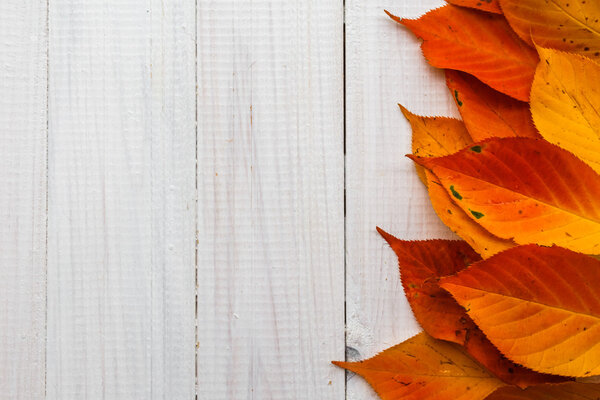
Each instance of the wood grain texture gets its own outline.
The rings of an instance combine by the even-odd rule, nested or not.
[[[343,1],[301,0],[293,3],[263,0],[247,1],[199,0],[198,5],[198,186],[199,190],[198,299],[198,398],[210,400],[241,399],[344,399],[344,372],[329,363],[344,356],[343,151]]]
[[[45,387],[46,220],[46,161],[47,145],[46,136],[47,114],[46,100],[47,74],[47,10],[45,1],[0,1],[0,121],[0,248],[0,396],[4,399],[43,399]]]
[[[457,116],[440,73],[427,66],[412,35],[384,16],[383,9],[412,18],[444,3],[440,0],[346,2],[346,77],[343,72],[343,1],[304,0],[288,3],[271,0],[25,0],[0,3],[0,88],[4,94],[0,111],[0,212],[5,222],[0,233],[0,391],[7,399],[193,399],[197,390],[198,399],[344,399],[344,372],[328,363],[344,358],[344,226],[346,222],[348,359],[365,358],[406,338],[418,330],[401,291],[395,256],[374,230],[377,224],[401,238],[454,237],[437,221],[411,163],[402,156],[410,151],[410,128],[395,105],[399,101],[415,113]],[[347,399],[367,399],[374,394],[365,382],[349,377]],[[347,221],[344,217],[343,87],[346,78]]]
[[[440,0],[422,0],[417,2],[382,0],[370,2],[347,0],[346,5],[346,183],[347,198],[346,243],[347,267],[346,281],[347,323],[347,356],[350,361],[369,357],[410,337],[419,330],[404,296],[399,278],[397,261],[393,252],[375,230],[377,225],[401,239],[456,238],[439,221],[429,203],[425,188],[419,180],[412,164],[404,155],[411,152],[411,130],[395,103],[400,103],[416,114],[458,116],[444,83],[443,73],[427,66],[419,47],[419,41],[413,38],[409,31],[399,26],[385,15],[384,8],[398,16],[415,18],[433,8],[445,4]],[[353,375],[349,375],[346,399],[377,399],[376,395],[364,381]]]
[[[192,399],[194,394],[195,199],[195,0],[122,1],[51,0],[50,4],[49,155],[47,399]]]

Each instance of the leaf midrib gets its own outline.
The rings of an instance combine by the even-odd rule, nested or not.
[[[525,299],[520,297],[509,294],[505,294],[496,292],[489,290],[480,289],[469,286],[462,284],[450,282],[444,283],[443,281],[440,286],[444,287],[446,285],[452,285],[469,289],[478,292],[494,294],[506,298],[513,299],[546,307],[551,309],[558,310],[576,315],[584,316],[593,318],[597,320],[600,325],[600,315],[589,314],[584,312],[576,311],[572,310],[556,305],[551,305],[543,303],[539,301]],[[444,288],[450,292],[452,296],[456,298],[454,294],[450,291],[448,289]]]
[[[597,36],[600,36],[600,32],[591,26],[587,25],[582,21],[581,21],[569,12],[554,0],[551,0],[555,7],[561,11],[567,16],[580,25],[588,29]]]
[[[549,207],[585,220],[592,222],[596,224],[600,224],[600,220],[594,219],[593,218],[578,214],[574,211],[568,210],[560,207],[556,205],[539,199],[523,193],[519,191],[507,188],[473,176],[457,170],[441,166],[436,166],[434,167],[446,169],[459,174],[470,178],[504,190],[516,193],[527,198],[532,199],[541,204],[545,205]],[[437,177],[441,180],[437,174],[432,171]],[[447,189],[442,185],[444,189],[447,193]],[[463,207],[459,207],[464,210]]]

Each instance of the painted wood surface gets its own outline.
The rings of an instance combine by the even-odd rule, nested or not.
[[[0,242],[0,391],[7,399],[375,399],[375,395],[363,381],[330,365],[332,359],[347,359],[365,358],[416,333],[418,328],[403,297],[394,256],[374,230],[377,225],[402,238],[452,237],[435,217],[410,162],[402,156],[410,150],[410,130],[396,106],[399,101],[413,112],[457,115],[440,73],[424,64],[416,39],[384,15],[384,7],[399,15],[414,17],[444,2],[440,0],[401,1],[301,0],[291,3],[272,0],[8,0],[0,4],[0,88],[4,94],[0,111],[0,212],[3,221]]]
[[[430,205],[425,188],[418,179],[411,161],[403,156],[411,151],[411,129],[395,104],[400,103],[416,114],[458,116],[445,86],[443,73],[428,66],[422,56],[418,41],[410,32],[388,18],[383,9],[403,17],[418,17],[430,9],[445,4],[442,0],[403,1],[383,0],[373,1],[347,0],[346,5],[346,196],[347,200],[346,249],[347,357],[351,360],[367,358],[408,338],[420,330],[405,299],[398,274],[397,258],[374,229],[378,226],[402,239],[449,238],[453,235],[438,219]],[[364,381],[356,376],[349,374],[347,398],[353,400],[377,399],[376,395]]]
[[[148,1],[126,0],[89,1],[53,0],[49,2],[49,97],[47,351],[47,399],[192,399],[195,387],[195,221],[196,193],[195,160],[195,0]]]
[[[198,2],[198,186],[199,190],[198,301],[198,398],[215,400],[236,399],[344,399],[344,373],[331,365],[329,361],[344,357],[344,314],[343,61],[343,1],[302,0],[293,3],[261,0],[249,2],[215,0]]]
[[[46,2],[31,0],[0,2],[0,113],[0,396],[5,399],[38,399],[44,396],[45,365],[46,243],[46,153],[47,96],[46,57],[47,48]]]

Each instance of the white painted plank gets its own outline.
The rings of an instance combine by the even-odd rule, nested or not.
[[[2,399],[43,399],[45,387],[46,217],[46,159],[47,145],[46,136],[47,114],[46,102],[47,72],[47,16],[46,1],[30,0],[0,1],[0,144],[0,251],[0,391]]]
[[[386,9],[402,17],[416,17],[433,8],[445,4],[440,0],[380,0],[374,1],[346,0],[346,44],[347,186],[347,268],[346,282],[348,358],[352,360],[366,358],[411,336],[419,330],[404,296],[398,276],[397,261],[393,253],[375,231],[377,225],[400,238],[409,239],[444,238],[453,237],[450,231],[441,224],[430,205],[425,189],[415,174],[412,162],[403,156],[410,151],[411,130],[395,104],[401,103],[417,114],[458,116],[444,83],[443,74],[426,65],[419,47],[419,43],[410,32],[389,19],[382,10]],[[347,399],[377,399],[376,395],[362,379],[349,374]]]
[[[194,395],[195,278],[195,0],[107,0],[51,0],[50,6],[49,166],[47,399],[192,399]]]
[[[199,0],[198,5],[198,118],[199,186],[198,311],[198,398],[204,400],[247,399],[344,399],[344,373],[330,364],[330,360],[343,358],[344,343],[343,186],[343,76],[342,72],[343,8],[342,1],[301,0],[296,2]]]

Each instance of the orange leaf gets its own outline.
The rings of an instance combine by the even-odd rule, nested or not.
[[[540,386],[533,386],[524,390],[513,387],[506,387],[500,388],[485,400],[587,400],[593,400],[600,399],[600,384],[588,383],[567,382],[569,383],[538,385]]]
[[[410,29],[415,35],[424,39],[422,46],[423,53],[430,64],[436,67],[460,70],[470,73],[492,87],[519,100],[527,101],[538,59],[537,53],[523,42],[513,31],[502,16],[454,6],[448,5],[429,12],[416,20],[393,18]]]
[[[467,7],[498,14],[503,14],[499,4],[498,0],[445,0],[449,3],[459,6]]]
[[[451,70],[446,70],[446,77],[447,85],[454,98],[466,126],[474,141],[479,141],[493,137],[526,137],[539,138],[540,136],[533,123],[528,103],[519,101],[494,90],[468,74]]]
[[[531,45],[535,43],[540,46],[577,53],[598,59],[600,55],[600,2],[596,0],[500,0],[501,7],[507,19],[515,31],[520,37]]]
[[[382,400],[455,400],[459,398],[463,400],[480,400],[484,399],[495,390],[504,384],[466,355],[459,345],[435,340],[426,334],[422,333],[402,343],[386,350],[372,358],[361,362],[333,362],[337,365],[361,375],[374,389]]]
[[[454,296],[497,348],[510,359],[520,364],[540,372],[567,376],[582,377],[600,374],[600,297],[595,286],[600,280],[600,261],[588,256],[557,247],[548,248],[531,244],[512,248],[471,266],[454,276],[440,279],[440,285]]]
[[[441,117],[426,117],[415,115],[399,104],[399,106],[402,112],[412,127],[412,151],[414,155],[425,157],[435,157],[451,154],[467,146],[473,142],[462,121],[453,118]],[[423,167],[416,165],[419,177],[424,184],[426,184]]]
[[[505,358],[487,339],[464,310],[449,293],[437,285],[440,277],[454,274],[462,270],[472,263],[482,259],[465,242],[445,240],[411,241],[400,240],[378,228],[377,229],[398,256],[401,279],[405,293],[416,319],[424,330],[434,338],[453,342],[464,346],[469,354],[499,378],[507,383],[523,387],[546,382],[556,382],[564,379],[537,373],[517,365]]]
[[[420,159],[413,156],[408,156],[433,172],[446,190],[469,217],[494,235],[506,239],[512,239],[519,244],[536,243],[544,245],[556,244],[577,251],[595,255],[600,249],[600,177],[592,168],[570,153],[543,140],[524,138],[496,138],[482,142],[452,155],[438,158]]]
[[[479,328],[471,330],[464,347],[469,355],[476,360],[488,370],[504,382],[522,388],[545,383],[555,383],[562,382],[572,379],[553,375],[539,373],[519,365],[505,357],[489,340],[481,330]]]
[[[433,207],[436,213],[443,223],[464,240],[479,254],[485,259],[499,252],[516,245],[513,241],[499,238],[490,233],[470,218],[465,213],[458,205],[456,205],[439,181],[431,171],[425,170],[429,195]]]

